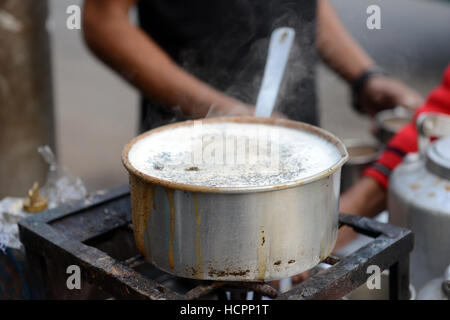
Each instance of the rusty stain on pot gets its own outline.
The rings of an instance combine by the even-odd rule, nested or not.
[[[258,279],[263,280],[264,280],[267,268],[267,261],[265,243],[265,239],[264,230],[262,226],[260,231],[261,235],[261,246],[258,246],[257,250],[257,254],[258,274]]]
[[[296,260],[292,259],[288,261],[288,265],[289,264],[295,263],[295,261]]]
[[[203,279],[203,274],[204,273],[200,274],[197,268],[192,266],[186,266],[184,270],[185,270],[185,274],[189,274],[195,279]]]
[[[326,246],[328,246],[328,242],[326,245],[323,240],[322,242],[321,240],[320,244],[319,255],[319,259],[320,261],[324,260],[327,256],[327,251],[326,253],[327,249]]]
[[[208,275],[211,277],[217,276],[216,277],[236,276],[246,276],[250,271],[249,269],[243,270],[231,270],[227,268],[228,269],[222,270],[217,270],[213,268],[210,265]]]
[[[130,187],[133,192],[131,192],[132,218],[135,239],[137,247],[141,254],[146,255],[146,247],[145,242],[144,235],[150,215],[151,211],[151,206],[154,199],[155,189],[154,185],[150,185],[146,182],[137,177],[130,175]],[[150,245],[148,243],[148,248]]]
[[[428,197],[432,197],[432,198],[436,196],[437,195],[433,192],[429,192],[431,193],[428,193]]]
[[[175,214],[174,195],[174,191],[170,189],[165,189],[169,203],[170,209],[170,222],[169,243],[169,251],[168,253],[169,265],[172,270],[174,267],[173,251],[174,239],[174,235],[175,229],[174,231],[175,223]]]
[[[274,265],[278,266],[279,265],[283,262],[281,260],[277,260],[279,261],[274,262]]]
[[[332,218],[330,217],[328,217],[327,222],[327,231],[326,235],[327,239],[326,254],[327,256],[329,251],[330,252],[332,248],[331,249],[332,243],[331,238],[333,237],[329,236],[332,234],[333,230]],[[327,200],[327,204],[328,208],[332,208],[333,207],[331,203],[330,204],[331,199],[327,194],[326,198]],[[331,177],[327,177],[326,187],[329,188],[330,178]]]
[[[450,185],[445,185],[445,189],[446,191],[450,191]]]
[[[196,232],[195,241],[196,263],[196,269],[197,273],[203,274],[202,251],[201,244],[201,212],[199,211],[197,194],[193,193],[194,210],[196,219]]]
[[[410,188],[413,190],[416,190],[420,188],[421,187],[420,184],[415,183],[411,183],[413,184],[410,184]]]

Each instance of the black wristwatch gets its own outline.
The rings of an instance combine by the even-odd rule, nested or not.
[[[362,114],[365,113],[362,107],[359,103],[359,101],[360,95],[364,87],[369,79],[374,76],[379,75],[388,75],[385,71],[378,67],[374,67],[367,70],[362,73],[353,81],[351,85],[352,91],[352,105],[355,111]]]

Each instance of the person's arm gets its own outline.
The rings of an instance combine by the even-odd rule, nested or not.
[[[355,41],[342,24],[336,13],[327,0],[318,0],[318,15],[317,46],[322,59],[334,70],[343,77],[346,81],[351,82],[357,78],[361,73],[375,65],[373,61]]]
[[[374,67],[375,63],[359,45],[347,31],[340,21],[334,10],[327,0],[318,0],[318,20],[317,47],[322,58],[327,64],[347,81],[351,84],[361,75],[366,71]],[[417,108],[423,101],[421,96],[400,82],[386,76],[381,75],[377,75],[370,78],[362,89],[360,96],[360,103],[363,107],[365,111],[372,115],[381,109],[393,107],[399,105],[412,109]]]
[[[340,212],[343,213],[372,218],[384,210],[386,207],[387,192],[385,188],[380,185],[376,180],[369,176],[365,176],[343,194],[340,198]],[[343,227],[339,231],[338,240],[334,249],[338,249],[352,241],[358,234],[350,228]]]
[[[139,28],[130,23],[128,15],[130,9],[140,0],[86,0],[84,5],[83,18],[83,24],[84,38],[87,45],[100,59],[120,74],[146,95],[155,99],[170,107],[179,106],[184,113],[193,117],[205,117],[212,106],[216,114],[252,114],[252,110],[243,103],[220,92],[186,72],[180,67],[146,34]]]
[[[367,217],[371,218],[374,217],[386,208],[386,189],[382,186],[374,179],[368,176],[364,176],[341,196],[340,201],[340,211],[344,213]]]

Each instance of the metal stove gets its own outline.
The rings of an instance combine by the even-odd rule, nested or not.
[[[389,269],[389,289],[390,299],[409,299],[409,255],[413,247],[413,235],[411,231],[365,218],[343,214],[339,216],[340,226],[347,225],[359,233],[373,238],[370,242],[353,253],[340,259],[330,256],[322,262],[331,266],[319,272],[312,271],[309,278],[283,294],[267,283],[242,283],[194,280],[179,278],[166,273],[147,263],[137,250],[135,246],[131,222],[131,208],[128,185],[117,188],[97,192],[86,199],[28,217],[19,223],[20,238],[25,248],[31,273],[31,298],[70,299],[106,298],[125,299],[245,299],[251,291],[255,300],[265,297],[273,299],[305,300],[310,299],[339,299],[365,283],[370,276],[366,269],[371,265],[377,265],[382,270]],[[68,267],[72,265],[79,266],[82,278],[81,289],[68,289],[66,282],[70,274]]]

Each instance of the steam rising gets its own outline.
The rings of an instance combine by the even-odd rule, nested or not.
[[[210,84],[217,89],[245,103],[254,105],[261,86],[268,50],[271,32],[277,28],[285,26],[293,27],[296,31],[296,38],[293,44],[283,80],[274,110],[285,114],[297,120],[310,117],[311,109],[311,97],[313,93],[313,65],[315,61],[316,49],[314,44],[315,30],[314,20],[305,19],[298,11],[298,5],[290,2],[278,6],[269,0],[266,5],[274,7],[270,10],[279,14],[270,22],[260,21],[266,17],[260,17],[257,8],[246,9],[250,14],[247,18],[247,23],[250,27],[245,30],[238,30],[234,25],[227,26],[228,32],[221,37],[214,34],[201,42],[202,53],[192,49],[184,50],[180,56],[180,62],[183,68],[192,73],[202,80]],[[207,117],[217,115],[215,107],[211,106]],[[248,1],[241,1],[242,7],[251,6]],[[233,115],[232,109],[228,115]],[[206,54],[206,59],[201,58]]]

